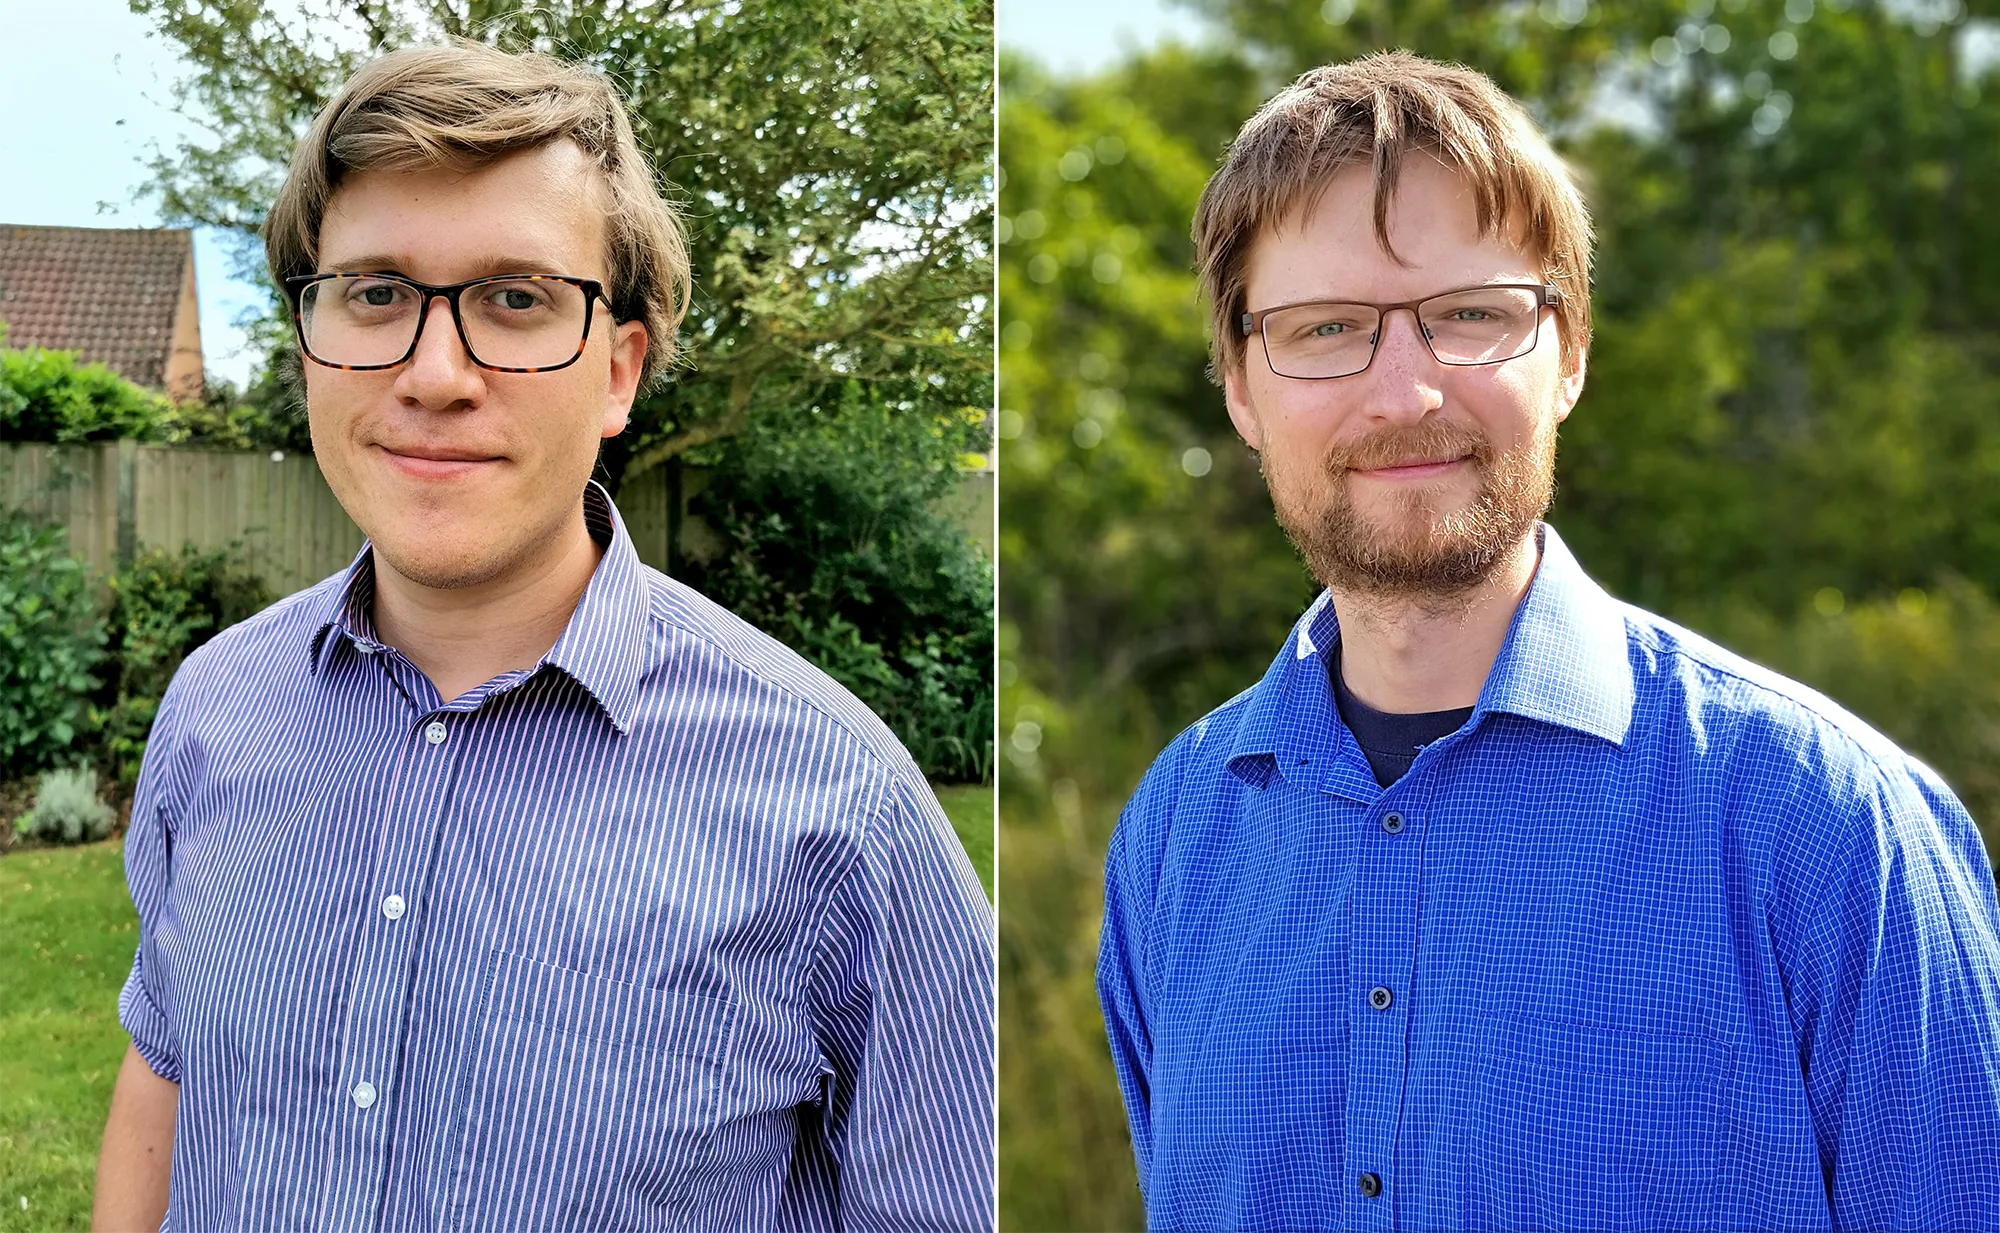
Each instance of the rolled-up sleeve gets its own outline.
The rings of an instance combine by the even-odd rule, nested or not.
[[[174,836],[180,806],[188,788],[184,743],[182,672],[165,694],[151,730],[134,799],[124,850],[127,886],[139,918],[138,944],[132,968],[119,997],[119,1018],[138,1053],[159,1077],[177,1083],[182,1079],[181,1055],[173,1017],[174,999],[167,965],[161,953],[162,932],[171,929],[170,893]]]
[[[828,1073],[819,1147],[838,1174],[836,1226],[845,1230],[990,1229],[995,1222],[995,918],[962,847],[930,789],[911,768],[890,781],[854,862],[831,897],[812,982],[813,1012]]]
[[[1807,837],[1793,854],[1806,892],[1775,913],[1776,932],[1834,1227],[1862,1229],[2000,1229],[2000,912],[1990,866],[1969,815],[1943,784],[1920,768],[1888,773],[1835,831],[1803,824],[1793,833]]]

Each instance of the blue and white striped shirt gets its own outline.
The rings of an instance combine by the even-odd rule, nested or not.
[[[1541,563],[1467,723],[1422,750],[1405,776],[1384,790],[1333,706],[1322,655],[1340,633],[1326,595],[1309,610],[1263,680],[1180,736],[1142,781],[1111,842],[1098,985],[1154,1229],[1992,1229],[2000,1226],[2000,908],[1986,855],[1966,811],[1934,774],[1828,700],[1603,593],[1545,527]]]
[[[146,754],[125,855],[142,935],[120,1016],[151,1069],[180,1086],[167,1226],[188,1229],[975,1229],[994,1222],[994,963],[992,914],[968,861],[917,767],[867,708],[795,654],[639,560],[607,498],[592,485],[585,512],[605,553],[563,634],[536,668],[504,674],[446,705],[419,669],[371,633],[372,558],[222,634],[187,659],[166,695]]]

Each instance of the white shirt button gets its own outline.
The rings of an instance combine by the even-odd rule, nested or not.
[[[377,1098],[377,1091],[371,1083],[364,1081],[352,1088],[351,1096],[355,1104],[362,1109],[368,1109],[374,1104]]]
[[[353,644],[356,651],[365,655],[373,655],[377,653],[375,647],[365,643],[357,642]]]
[[[381,909],[384,916],[392,921],[400,919],[406,911],[406,902],[400,895],[392,894],[382,900]]]
[[[446,726],[442,722],[434,721],[425,727],[425,739],[433,746],[441,744],[446,740],[448,733]]]

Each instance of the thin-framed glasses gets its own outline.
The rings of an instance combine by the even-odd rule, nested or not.
[[[1244,337],[1261,334],[1271,369],[1279,375],[1299,379],[1328,379],[1355,375],[1366,370],[1372,362],[1387,314],[1406,309],[1414,316],[1425,344],[1439,363],[1454,366],[1492,365],[1532,352],[1539,339],[1542,307],[1561,304],[1562,292],[1552,284],[1492,284],[1456,290],[1413,301],[1391,304],[1321,301],[1281,305],[1239,317]]]
[[[301,349],[311,359],[324,366],[355,372],[398,367],[414,353],[434,298],[445,298],[461,341],[475,365],[494,371],[514,373],[546,372],[564,368],[580,358],[589,335],[595,304],[602,299],[611,308],[600,281],[567,276],[535,274],[497,275],[449,285],[432,285],[390,274],[338,272],[285,278]]]

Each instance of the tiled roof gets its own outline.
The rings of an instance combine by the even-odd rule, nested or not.
[[[185,229],[109,229],[0,225],[0,319],[8,322],[3,345],[10,348],[41,347],[79,351],[85,360],[101,362],[137,384],[156,389],[164,387],[177,305],[192,252],[191,232]]]

